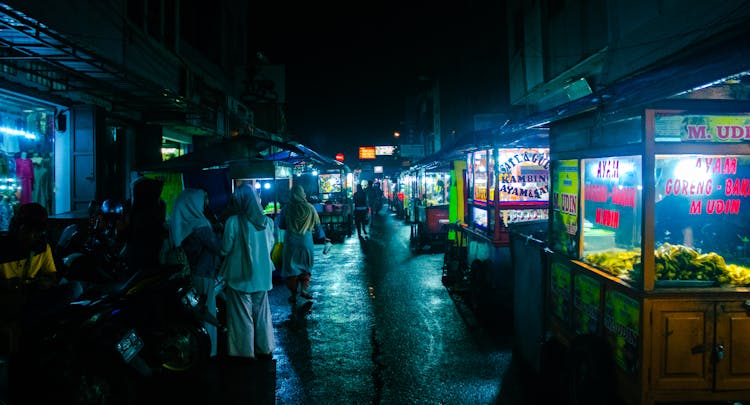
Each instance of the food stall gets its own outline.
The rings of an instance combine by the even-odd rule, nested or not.
[[[414,214],[413,202],[415,198],[415,183],[416,179],[413,173],[410,169],[405,169],[399,173],[398,178],[396,196],[399,202],[397,204],[397,218],[402,219],[407,223],[413,222]]]
[[[550,124],[552,199],[545,273],[546,347],[564,347],[569,360],[564,369],[547,374],[565,376],[566,381],[558,382],[578,394],[611,388],[627,404],[651,404],[661,402],[750,400],[750,258],[748,250],[750,227],[750,115],[740,109],[681,102],[678,109],[668,103],[617,116],[603,122],[592,112]]]
[[[474,305],[484,314],[486,310],[504,320],[512,318],[513,282],[513,270],[511,262],[509,225],[546,219],[548,215],[549,158],[546,131],[533,130],[519,136],[519,146],[509,142],[495,141],[488,146],[483,146],[467,153],[465,193],[463,197],[466,211],[464,224],[457,228],[466,244],[466,262],[469,266],[470,284]]]
[[[341,242],[344,238],[352,235],[353,229],[353,203],[351,198],[354,176],[348,166],[339,161],[324,156],[298,143],[294,143],[284,150],[268,157],[274,161],[282,161],[293,165],[294,183],[301,185],[305,191],[309,200],[316,208],[327,237],[335,242]]]
[[[351,192],[352,176],[348,171],[342,170],[330,170],[329,172],[316,175],[318,195],[322,209],[319,212],[319,217],[328,237],[334,241],[341,241],[346,237],[351,236],[353,231],[353,203],[350,196]]]
[[[466,301],[489,326],[506,329],[512,316],[513,282],[513,268],[511,264],[509,227],[513,224],[543,220],[548,217],[549,158],[548,133],[546,129],[529,128],[511,135],[501,134],[501,128],[477,131],[457,139],[437,153],[420,160],[406,177],[407,182],[413,177],[417,194],[429,184],[422,173],[433,173],[432,190],[440,190],[439,197],[448,205],[439,220],[441,227],[445,250],[443,269],[443,283],[454,291],[466,293]],[[444,180],[437,188],[437,179]]]
[[[450,171],[449,162],[442,161],[413,166],[412,171],[415,177],[416,194],[419,198],[414,198],[415,208],[415,218],[411,225],[410,243],[413,249],[419,250],[428,247],[434,251],[436,247],[444,248],[445,240],[448,230],[446,226],[449,221],[449,198],[448,194],[450,182]]]

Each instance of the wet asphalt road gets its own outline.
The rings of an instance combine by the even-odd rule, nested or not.
[[[334,246],[328,255],[322,255],[322,246],[318,246],[311,286],[314,303],[309,314],[299,317],[287,301],[288,293],[283,286],[276,286],[271,295],[277,348],[274,353],[276,364],[275,402],[281,404],[322,404],[329,403],[374,404],[469,404],[522,403],[518,383],[504,385],[504,377],[511,366],[512,336],[487,333],[476,321],[469,310],[441,284],[443,254],[433,253],[413,253],[409,248],[410,227],[384,210],[381,215],[374,216],[368,239],[360,240],[355,235]]]
[[[314,302],[308,314],[303,314],[286,301],[290,294],[282,284],[277,284],[270,294],[277,347],[273,353],[274,361],[239,362],[222,359],[215,360],[196,379],[154,383],[149,391],[160,393],[142,396],[161,403],[297,404],[527,404],[517,368],[512,359],[512,333],[490,333],[459,298],[451,294],[441,283],[443,255],[438,253],[413,253],[409,248],[410,226],[385,211],[373,219],[369,239],[359,240],[356,235],[334,245],[328,255],[322,255],[323,245],[316,245],[316,255],[311,287]]]

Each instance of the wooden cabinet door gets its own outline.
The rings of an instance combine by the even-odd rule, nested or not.
[[[716,371],[716,391],[746,389],[750,386],[750,314],[744,300],[733,302],[717,302],[716,343],[715,341],[717,351],[715,367]]]
[[[650,374],[650,383],[654,389],[677,390],[712,390],[713,383],[711,363],[714,331],[714,302],[687,301],[658,301],[653,304],[651,332],[652,346]]]

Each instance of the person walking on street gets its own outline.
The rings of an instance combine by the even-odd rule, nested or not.
[[[359,238],[362,239],[362,232],[367,237],[367,223],[369,207],[368,201],[368,197],[361,184],[357,184],[356,192],[353,194],[354,206],[354,219],[357,232]]]
[[[372,215],[379,214],[382,207],[383,192],[379,182],[373,182],[368,189],[368,200],[370,211]]]
[[[289,300],[292,304],[296,304],[298,295],[308,301],[304,306],[309,307],[312,297],[308,290],[314,261],[313,231],[320,225],[319,215],[313,206],[306,199],[306,195],[303,188],[299,185],[295,185],[292,189],[289,203],[284,207],[282,215],[285,232],[283,251],[283,257],[282,276],[291,294]]]
[[[169,231],[170,244],[175,247],[182,246],[190,266],[192,283],[198,293],[205,301],[206,309],[214,318],[217,314],[217,303],[216,299],[218,286],[217,275],[218,266],[221,253],[221,241],[212,228],[212,224],[205,216],[206,191],[199,189],[188,188],[182,191],[175,201],[169,224]],[[204,323],[211,340],[211,356],[217,356],[217,329],[215,325],[209,322]]]
[[[274,267],[271,258],[271,252],[274,242],[274,224],[272,219],[264,214],[258,196],[250,185],[242,185],[234,190],[233,199],[235,213],[226,220],[222,242],[222,252],[225,256],[219,275],[226,281],[226,305],[228,336],[228,355],[233,357],[270,359],[275,346],[272,318],[268,294],[272,287],[272,274]]]

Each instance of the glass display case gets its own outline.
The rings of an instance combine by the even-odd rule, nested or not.
[[[641,156],[627,156],[583,160],[581,200],[583,219],[582,227],[583,245],[583,260],[595,265],[625,280],[639,280],[641,272],[641,233],[642,213],[641,209],[642,179]]]
[[[743,155],[661,154],[654,157],[654,222],[645,232],[653,232],[653,278],[655,288],[682,287],[725,287],[750,285],[750,220],[750,156]],[[641,288],[643,272],[642,253],[643,221],[643,169],[641,156],[621,156],[603,158],[560,161],[553,162],[552,246],[555,250],[572,258],[578,258],[579,240],[582,260],[633,287]],[[579,163],[582,183],[578,194],[576,188]],[[579,204],[582,215],[579,222],[577,211]]]
[[[550,244],[554,251],[592,266],[628,286],[637,289],[687,288],[704,287],[731,288],[750,285],[750,156],[731,152],[739,149],[730,142],[739,142],[744,136],[730,134],[746,127],[734,124],[746,121],[740,116],[691,115],[651,110],[651,129],[654,137],[653,152],[636,154],[575,159],[557,159],[552,162],[552,200],[550,228]],[[645,209],[652,210],[652,216],[644,216]],[[648,268],[648,280],[644,280],[644,268]]]
[[[446,185],[450,185],[450,176],[448,172],[429,172],[427,171],[419,176],[419,183],[420,195],[422,195],[423,204],[427,206],[442,205],[448,203],[448,189]]]
[[[750,284],[750,259],[747,254],[750,240],[750,156],[734,155],[690,155],[657,155],[655,159],[655,273],[656,286],[678,286],[688,284],[696,286],[735,285],[741,286]]]
[[[543,220],[548,218],[549,183],[549,157],[548,148],[500,148],[493,150],[479,150],[468,155],[467,163],[469,180],[468,185],[470,200],[471,225],[481,230],[494,232],[495,208],[498,212],[499,226],[504,229],[514,223]]]
[[[344,191],[341,173],[324,173],[318,175],[318,190],[321,200],[328,200],[334,198],[342,198],[341,193]]]

